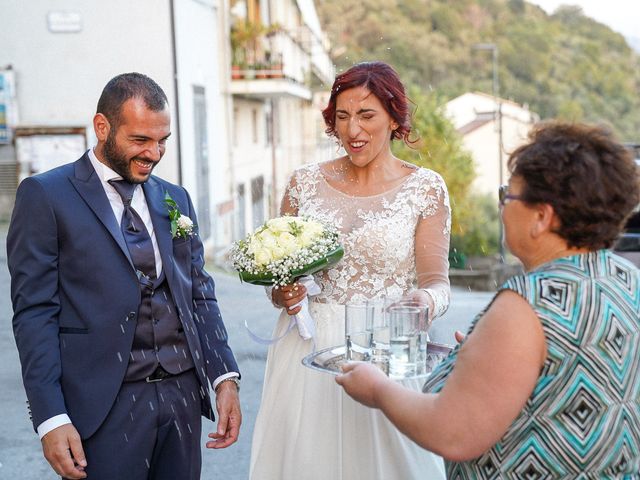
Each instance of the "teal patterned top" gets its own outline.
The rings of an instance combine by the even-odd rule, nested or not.
[[[543,326],[548,354],[534,390],[522,411],[498,443],[478,458],[468,462],[446,462],[447,478],[454,479],[568,479],[640,478],[640,341],[640,271],[624,259],[606,250],[601,250],[554,260],[529,273],[509,279],[499,290],[511,289],[528,301],[537,314]],[[436,369],[426,382],[424,392],[437,392],[441,390],[456,361],[459,345]],[[472,322],[469,333],[473,330],[483,311]]]

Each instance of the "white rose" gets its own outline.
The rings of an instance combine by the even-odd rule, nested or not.
[[[287,255],[286,254],[285,250],[281,247],[277,245],[269,249],[270,252],[273,259],[274,260],[279,260],[285,257]]]
[[[297,250],[298,246],[297,247],[296,237],[289,233],[285,232],[278,235],[278,244],[284,251],[286,256],[290,255]]]
[[[322,234],[324,230],[324,226],[320,223],[315,221],[309,221],[305,229],[305,231],[307,231],[312,235],[318,236]]]
[[[289,231],[289,223],[293,217],[278,217],[268,221],[267,224],[268,229],[277,234],[278,233],[285,232]]]
[[[322,225],[316,222],[311,223],[302,232],[298,239],[299,243],[302,247],[307,247],[316,242],[319,237],[323,234],[324,229]]]
[[[302,247],[307,247],[313,244],[317,236],[314,234],[310,233],[305,230],[302,233],[298,238],[298,244]]]
[[[254,254],[255,261],[259,266],[263,266],[269,264],[273,259],[270,250],[266,248],[259,248]]]
[[[274,233],[269,230],[265,230],[258,235],[258,239],[265,248],[272,249],[277,246],[277,238]]]
[[[251,236],[249,239],[247,249],[248,253],[253,254],[264,247],[261,240],[255,236]]]
[[[193,225],[193,224],[192,220],[188,217],[184,215],[182,215],[178,218],[177,223],[178,227],[187,231],[190,231]]]

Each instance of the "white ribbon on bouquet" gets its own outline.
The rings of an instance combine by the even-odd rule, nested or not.
[[[270,345],[275,343],[283,338],[297,325],[299,336],[304,340],[312,339],[314,344],[313,348],[315,352],[315,337],[316,333],[314,321],[310,313],[309,302],[308,297],[319,294],[321,290],[320,286],[315,282],[313,276],[309,275],[298,278],[297,282],[305,287],[307,291],[307,295],[298,303],[292,306],[292,309],[301,305],[301,309],[297,314],[290,316],[290,322],[286,330],[281,336],[269,339],[265,339],[252,332],[245,319],[245,326],[250,337],[256,342],[265,345]]]

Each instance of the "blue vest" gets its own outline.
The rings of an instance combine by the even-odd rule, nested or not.
[[[134,381],[141,380],[152,374],[159,364],[168,372],[172,374],[178,374],[190,369],[195,368],[183,327],[163,271],[159,278],[153,281],[146,280],[146,284],[141,279],[141,302],[139,306],[136,328],[124,381]]]

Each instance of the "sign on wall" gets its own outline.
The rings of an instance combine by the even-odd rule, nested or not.
[[[16,151],[18,162],[20,166],[20,180],[27,176],[43,172],[50,169],[76,160],[81,157],[87,148],[85,127],[55,127],[23,128],[16,129]]]
[[[55,11],[50,11],[47,16],[47,22],[50,33],[78,33],[82,31],[82,18],[81,14],[77,12]]]
[[[15,75],[11,69],[0,70],[0,144],[9,144],[12,140],[12,131],[17,121],[16,97],[15,92]]]
[[[5,144],[9,143],[9,132],[7,118],[6,105],[0,101],[0,143]]]

